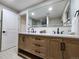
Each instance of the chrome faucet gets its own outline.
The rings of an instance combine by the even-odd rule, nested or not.
[[[57,34],[63,34],[64,32],[65,31],[61,31],[61,33],[59,28],[57,28]]]
[[[28,33],[36,33],[36,32],[33,27],[29,27],[28,29]]]
[[[34,33],[35,33],[35,32],[34,28],[31,28],[31,32]]]
[[[28,33],[30,33],[30,29],[31,27],[28,28]]]

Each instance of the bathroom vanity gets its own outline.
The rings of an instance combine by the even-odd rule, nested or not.
[[[79,37],[76,33],[75,31],[77,30],[72,31],[74,30],[71,28],[75,27],[74,28],[76,27],[72,25],[74,25],[77,23],[72,24],[71,9],[72,5],[71,7],[70,0],[62,0],[64,1],[60,1],[52,2],[52,1],[44,3],[29,9],[26,11],[20,14],[21,18],[20,19],[19,34],[19,49],[20,49],[27,53],[31,54],[35,56],[37,56],[43,59],[79,59]],[[36,59],[38,59],[37,57]],[[31,55],[30,56],[31,58]]]
[[[39,35],[32,35],[28,34],[30,35],[26,34],[28,35],[24,34],[20,34],[19,37],[19,49],[21,49],[35,55],[44,59],[64,59],[62,58],[66,59],[70,59],[75,58],[75,59],[79,58],[79,50],[78,52],[79,48],[79,37],[77,36],[70,36],[66,35],[62,36],[63,35],[57,36],[58,35],[55,36],[51,35],[53,36]]]

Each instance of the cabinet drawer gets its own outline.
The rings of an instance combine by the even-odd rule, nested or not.
[[[46,47],[47,45],[46,44],[48,43],[44,43],[32,42],[32,46],[33,45],[37,47]]]
[[[32,39],[33,42],[43,44],[43,45],[48,41],[46,39],[42,37],[43,38],[37,37],[36,37]]]
[[[44,42],[45,40],[45,38],[36,37],[32,40],[35,41],[39,41]]]
[[[46,47],[45,47],[38,45],[35,44],[35,46],[33,43],[32,48],[32,54],[33,54],[42,58],[45,58],[46,52]]]
[[[43,53],[46,49],[46,46],[38,45],[32,45],[32,49],[37,49],[41,51],[42,49]]]
[[[34,55],[38,56],[42,58],[45,58],[46,54],[46,50],[43,48],[34,48],[32,51]]]

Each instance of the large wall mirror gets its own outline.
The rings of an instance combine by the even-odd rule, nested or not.
[[[55,0],[57,1],[52,1],[46,2],[46,3],[35,7],[31,9],[29,9],[28,16],[29,21],[29,25],[32,27],[49,27],[62,26],[70,26],[71,25],[70,14],[70,0]]]

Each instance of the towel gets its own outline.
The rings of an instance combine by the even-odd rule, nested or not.
[[[71,29],[74,34],[75,32],[75,35],[79,35],[79,15],[75,17],[74,17],[72,21],[72,28]]]

